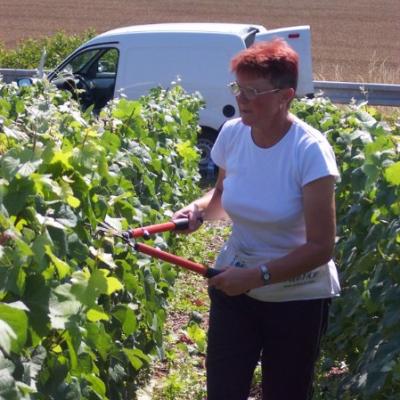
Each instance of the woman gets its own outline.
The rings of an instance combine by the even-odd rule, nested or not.
[[[229,86],[237,100],[240,117],[229,121],[224,125],[212,150],[212,157],[219,169],[216,185],[209,193],[176,213],[175,217],[189,217],[190,233],[199,227],[199,220],[221,218],[227,213],[232,221],[232,234],[219,254],[215,267],[224,271],[209,280],[211,304],[207,357],[207,378],[208,400],[247,400],[254,370],[261,356],[263,398],[270,400],[305,400],[311,398],[314,365],[318,356],[321,337],[326,327],[330,298],[338,295],[340,290],[336,268],[331,260],[335,239],[334,181],[339,176],[332,149],[323,135],[289,113],[290,104],[295,95],[298,71],[298,55],[282,40],[277,40],[256,44],[236,55],[231,62],[231,68],[237,79]]]

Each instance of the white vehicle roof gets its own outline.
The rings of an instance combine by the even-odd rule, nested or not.
[[[134,25],[115,29],[105,32],[95,37],[91,42],[99,40],[103,40],[107,37],[118,36],[128,36],[134,33],[184,33],[198,33],[203,34],[208,33],[225,35],[230,34],[238,36],[243,38],[247,37],[250,32],[266,32],[267,30],[261,25],[242,24],[230,23],[162,23],[160,24]]]

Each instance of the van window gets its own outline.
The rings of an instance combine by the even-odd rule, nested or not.
[[[74,74],[75,73],[79,73],[99,52],[99,50],[90,50],[79,54],[74,58],[64,67],[62,71],[63,71]]]
[[[118,50],[114,48],[106,49],[103,48],[99,49],[94,49],[85,51],[80,53],[66,64],[61,70],[60,73],[67,73],[72,74],[81,73],[86,74],[90,70],[96,73],[109,72],[115,73],[117,71],[118,57]]]
[[[83,51],[69,59],[66,64],[62,66],[52,80],[59,88],[69,90],[77,88],[82,90],[79,99],[84,109],[94,104],[94,110],[100,110],[109,100],[113,98],[117,72],[118,68],[119,52],[117,48],[105,47],[90,49]]]
[[[110,50],[106,52],[99,58],[97,72],[102,73],[107,72],[111,73],[115,73],[117,71],[118,59],[118,50],[116,49],[108,49]]]

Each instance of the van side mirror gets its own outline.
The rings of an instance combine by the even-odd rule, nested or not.
[[[17,80],[17,85],[20,87],[27,86],[31,86],[33,84],[33,80],[30,78],[20,78],[18,79]]]

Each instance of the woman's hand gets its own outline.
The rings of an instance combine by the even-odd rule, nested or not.
[[[173,219],[186,218],[189,220],[189,228],[185,230],[180,230],[176,232],[180,233],[191,233],[197,230],[201,225],[203,221],[203,214],[200,210],[198,205],[196,203],[192,203],[178,211],[173,215]]]
[[[230,296],[234,296],[246,293],[250,290],[262,286],[261,274],[258,268],[249,268],[225,267],[223,272],[208,280],[209,287],[214,287],[219,290]]]

